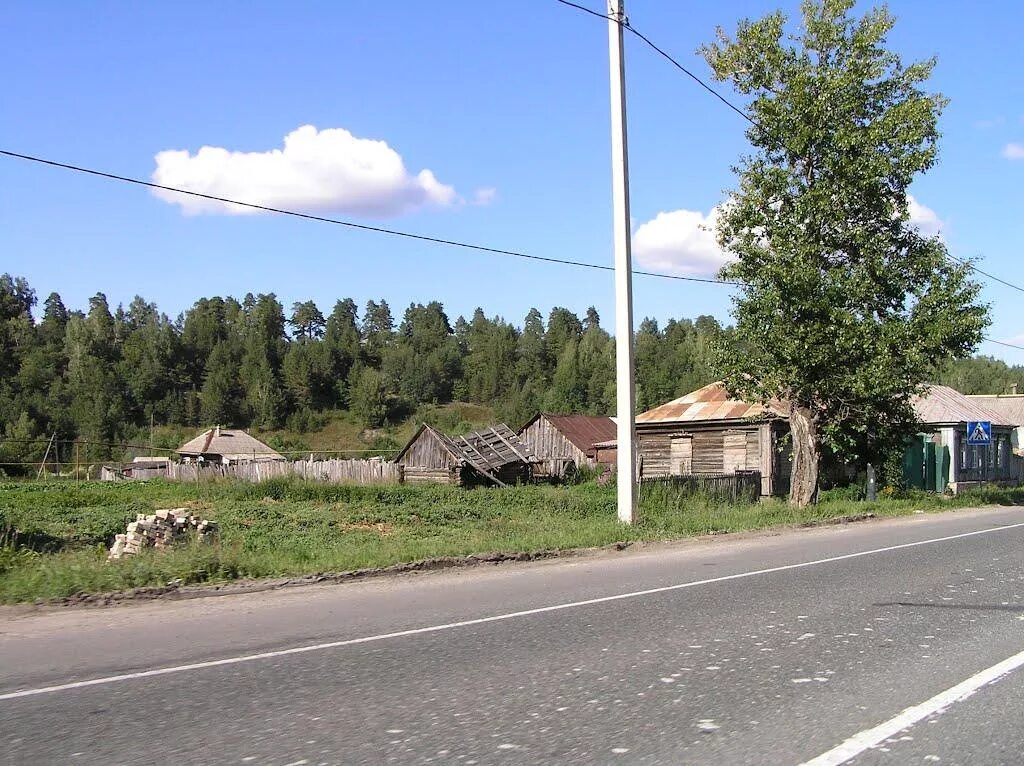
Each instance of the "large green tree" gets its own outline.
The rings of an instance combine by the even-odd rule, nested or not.
[[[752,123],[746,134],[753,148],[737,166],[738,184],[719,217],[718,240],[736,259],[722,270],[722,278],[743,284],[734,300],[735,331],[722,358],[725,381],[733,393],[758,401],[779,400],[788,403],[793,440],[792,504],[805,505],[816,500],[819,461],[823,447],[869,459],[893,447],[915,425],[911,399],[939,362],[967,354],[979,341],[988,320],[966,266],[951,261],[940,238],[924,236],[909,223],[908,189],[914,177],[935,165],[938,136],[937,121],[945,100],[923,90],[935,61],[905,64],[885,44],[895,20],[882,8],[854,17],[852,0],[802,2],[799,24],[791,28],[781,12],[740,24],[732,37],[719,29],[717,41],[701,50],[718,80],[728,81],[748,99],[746,111]]]

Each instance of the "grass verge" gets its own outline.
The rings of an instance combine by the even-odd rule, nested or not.
[[[178,578],[184,584],[343,571],[411,562],[437,557],[579,548],[625,542],[670,540],[712,533],[735,532],[861,516],[899,516],[922,510],[1024,502],[1024,490],[983,490],[948,499],[926,494],[867,502],[827,497],[814,508],[794,509],[780,501],[733,505],[704,497],[682,496],[662,489],[642,494],[638,524],[625,526],[616,521],[614,488],[590,483],[566,487],[533,486],[470,490],[431,486],[362,487],[276,480],[254,485],[229,481],[195,484],[159,481],[114,483],[29,482],[0,484],[0,602],[11,603],[163,585]],[[215,544],[189,544],[106,564],[106,547],[137,513],[182,505],[218,522],[221,534]]]

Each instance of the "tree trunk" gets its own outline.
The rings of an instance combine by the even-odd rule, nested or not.
[[[801,508],[816,502],[818,491],[818,477],[820,450],[817,418],[809,408],[793,404],[790,414],[790,422],[793,456],[789,500],[790,504]]]

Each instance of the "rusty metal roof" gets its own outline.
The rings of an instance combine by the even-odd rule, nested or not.
[[[1024,426],[1024,395],[1017,394],[1009,395],[967,395],[968,399],[978,402],[988,409],[998,413],[1010,424],[1016,426]]]
[[[730,398],[721,382],[716,382],[638,415],[636,419],[637,423],[656,423],[697,422],[727,420],[737,420],[768,417],[785,417],[785,411],[781,403],[768,406],[753,404]]]
[[[970,397],[946,386],[936,385],[927,385],[923,395],[915,397],[912,401],[918,419],[924,424],[948,424],[972,421],[989,421],[996,425],[1017,425],[1009,415],[990,406],[979,397]]]
[[[922,424],[948,424],[972,421],[990,421],[996,425],[1024,425],[1024,397],[969,397],[947,386],[927,385],[923,394],[912,398],[913,409]],[[637,423],[701,422],[769,417],[788,418],[784,403],[776,402],[767,407],[729,398],[721,383],[713,383],[684,396],[638,415]]]
[[[610,417],[604,416],[572,415],[561,415],[541,412],[519,430],[520,435],[533,423],[540,418],[545,418],[572,444],[585,453],[591,452],[596,443],[616,438],[616,424]]]

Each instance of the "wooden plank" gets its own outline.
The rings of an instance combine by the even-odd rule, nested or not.
[[[485,467],[478,465],[467,455],[467,460],[477,471],[481,472],[484,476],[493,480],[500,486],[504,487],[507,486],[504,482],[491,472],[491,468],[482,454],[464,437],[459,437],[464,444],[477,455],[480,459],[484,461]]]
[[[524,455],[509,441],[497,431],[494,427],[490,427],[490,431],[512,450],[524,463],[528,463],[531,461]]]
[[[671,438],[669,448],[669,456],[670,460],[669,473],[677,475],[689,474],[692,469],[693,447],[693,441],[692,436],[680,436]]]

